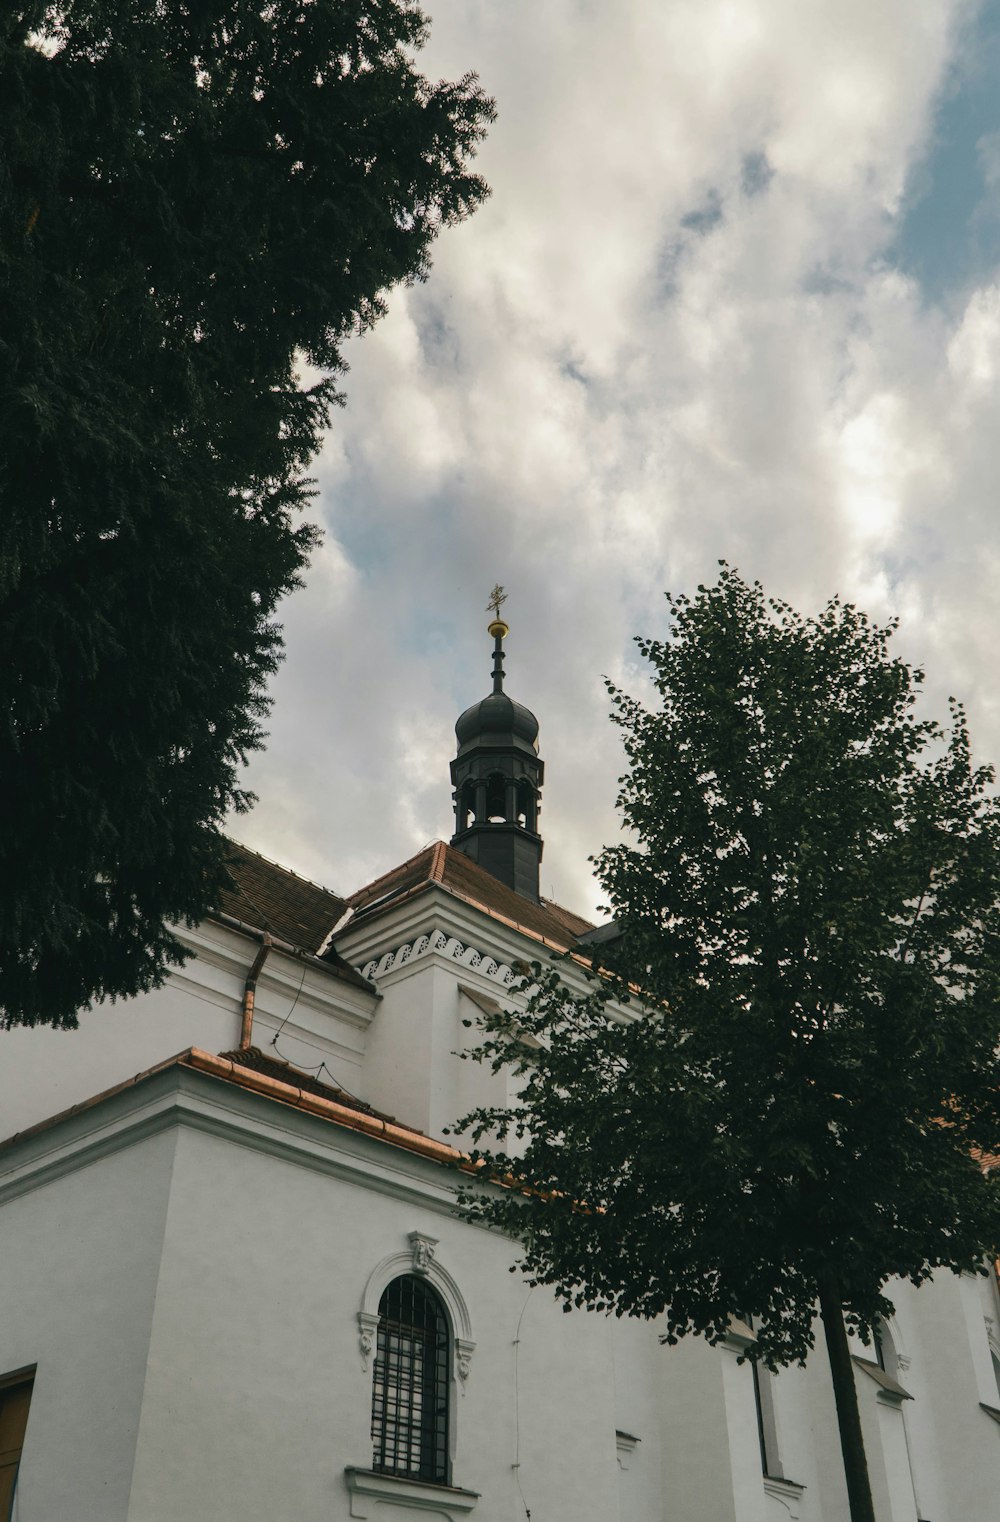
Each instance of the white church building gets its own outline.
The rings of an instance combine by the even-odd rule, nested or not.
[[[496,624],[493,691],[459,718],[453,775],[456,832],[345,899],[233,845],[230,889],[207,922],[181,934],[194,955],[154,994],[82,1015],[79,1031],[12,1030],[0,1038],[0,1311],[0,1522],[417,1522],[846,1522],[849,1513],[823,1339],[808,1366],[771,1375],[740,1359],[754,1334],[735,1320],[725,1344],[660,1345],[657,1325],[562,1310],[552,1295],[511,1273],[517,1245],[455,1213],[460,1157],[445,1128],[475,1105],[505,1100],[504,1079],[459,1056],[472,1037],[462,1020],[518,998],[512,966],[572,947],[592,926],[539,895],[541,763],[536,718],[503,691],[501,637]],[[1000,1302],[994,1277],[942,1275],[924,1286],[889,1285],[897,1310],[878,1355],[857,1343],[854,1366],[878,1522],[995,1522],[1000,1516]]]

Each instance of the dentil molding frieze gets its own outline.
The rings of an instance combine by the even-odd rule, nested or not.
[[[439,954],[490,979],[503,988],[509,988],[520,983],[521,979],[508,964],[498,962],[486,953],[466,944],[440,930],[436,929],[383,954],[380,958],[370,960],[356,969],[367,979],[376,981],[391,971],[430,955]]]

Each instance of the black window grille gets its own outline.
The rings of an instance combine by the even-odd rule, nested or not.
[[[438,1483],[448,1483],[449,1330],[443,1307],[433,1288],[417,1276],[405,1275],[391,1281],[380,1300],[372,1407],[373,1470]]]

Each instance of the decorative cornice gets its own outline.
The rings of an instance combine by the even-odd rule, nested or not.
[[[290,1104],[261,1105],[263,1096],[234,1084],[221,1084],[176,1059],[155,1071],[8,1141],[0,1150],[0,1204],[172,1128],[185,1126],[281,1159],[451,1217],[454,1213],[454,1179],[449,1170],[420,1155],[392,1145],[378,1145],[380,1139],[339,1124],[317,1126],[315,1114]],[[401,1272],[412,1272],[412,1252],[407,1252]]]
[[[485,952],[462,942],[440,929],[434,929],[387,952],[378,959],[371,960],[357,969],[363,977],[375,981],[389,973],[426,957],[437,954],[487,978],[506,990],[518,986],[521,980],[508,964],[498,961]]]
[[[499,948],[499,958],[511,962],[517,959],[542,959],[549,953],[565,949],[548,943],[526,927],[496,916],[443,883],[426,881],[415,892],[390,901],[384,912],[371,917],[360,916],[346,927],[346,932],[338,938],[338,951],[350,962],[356,965],[381,956],[386,947],[414,939],[439,928],[464,940]]]

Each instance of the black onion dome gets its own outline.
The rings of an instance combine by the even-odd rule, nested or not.
[[[492,745],[513,742],[537,754],[539,726],[538,721],[530,710],[513,700],[505,692],[494,692],[462,713],[454,727],[460,751],[477,743]]]

